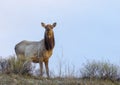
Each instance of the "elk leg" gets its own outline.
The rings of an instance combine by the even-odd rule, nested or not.
[[[44,75],[43,74],[43,62],[39,62],[40,66],[40,76]]]
[[[49,69],[48,64],[48,60],[44,62],[45,64],[46,72],[48,79],[49,77]]]

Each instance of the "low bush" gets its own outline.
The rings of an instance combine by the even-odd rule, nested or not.
[[[2,73],[6,73],[10,74],[11,73],[23,75],[31,75],[31,71],[32,72],[34,67],[32,66],[30,62],[24,62],[19,60],[14,57],[16,56],[13,56],[8,59],[0,59],[0,68],[1,66],[0,70]]]
[[[91,61],[93,62],[88,62],[88,63],[83,65],[83,67],[80,71],[82,78],[97,78],[106,79],[115,80],[119,78],[119,74],[120,70],[119,71],[118,66],[111,64],[108,62],[99,62]]]

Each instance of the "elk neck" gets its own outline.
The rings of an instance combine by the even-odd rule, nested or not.
[[[53,32],[50,36],[48,35],[47,35],[46,31],[44,37],[44,42],[46,50],[48,50],[48,51],[53,49],[55,45],[54,33]]]

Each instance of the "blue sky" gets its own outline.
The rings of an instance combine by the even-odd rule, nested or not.
[[[15,44],[23,40],[38,41],[42,39],[44,34],[44,30],[41,25],[40,23],[42,22],[49,23],[57,22],[57,25],[55,29],[54,28],[56,44],[53,55],[50,59],[51,67],[52,67],[61,60],[63,62],[69,62],[73,64],[78,67],[80,66],[88,60],[90,61],[95,60],[106,61],[110,61],[110,62],[118,65],[120,61],[120,0],[58,0],[60,1],[54,0],[1,0],[0,3],[0,41],[1,39],[0,46],[0,56],[7,57],[7,56],[15,54],[14,52],[14,48]]]

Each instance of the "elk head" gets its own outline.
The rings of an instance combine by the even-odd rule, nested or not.
[[[56,23],[54,23],[51,25],[52,24],[47,24],[46,26],[46,24],[42,22],[41,24],[45,29],[45,33],[44,37],[45,41],[45,48],[48,50],[52,50],[53,49],[55,44],[54,35],[53,29],[56,25]]]

